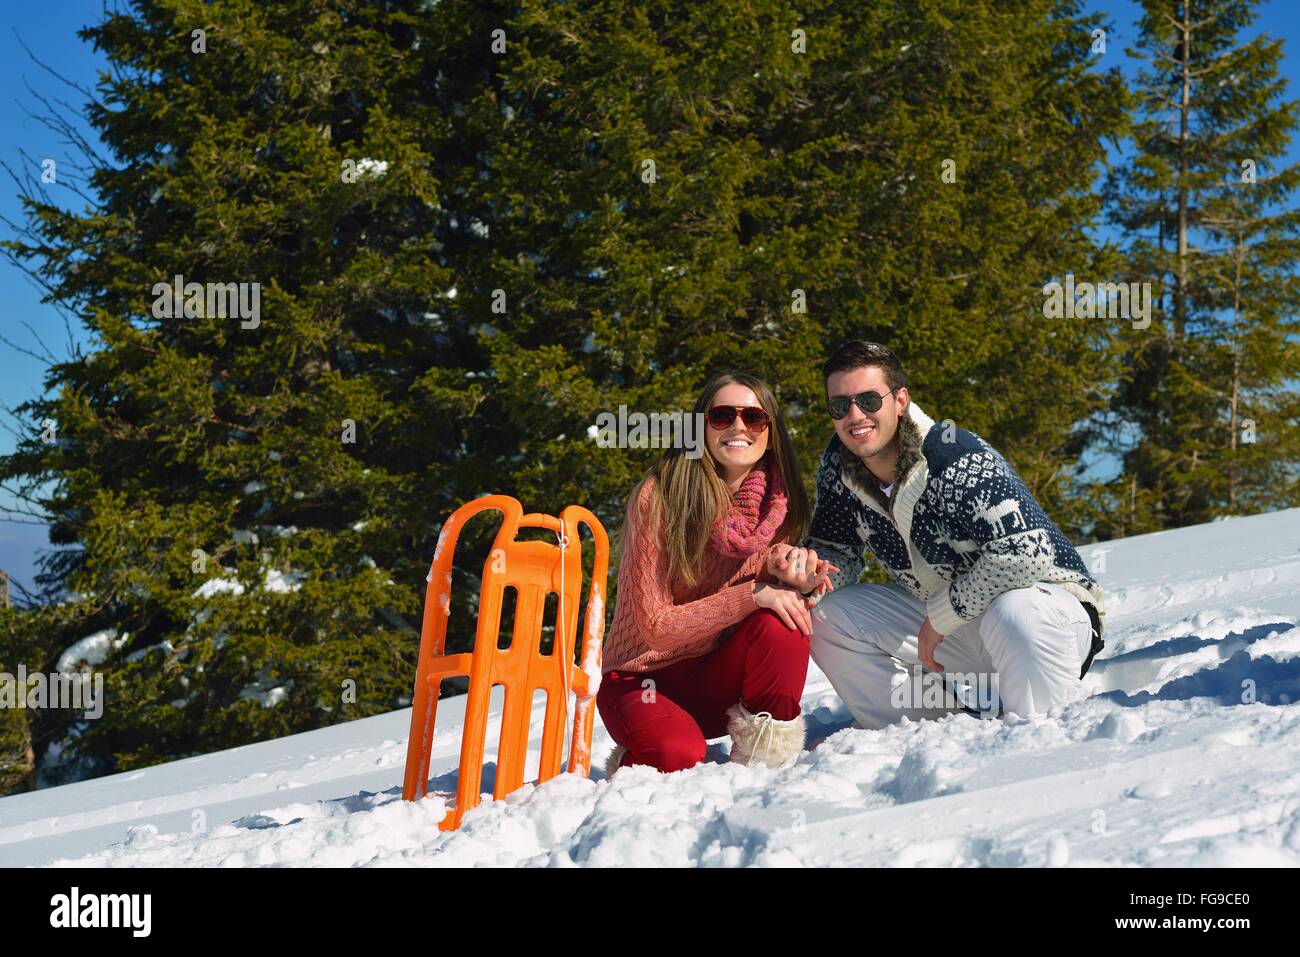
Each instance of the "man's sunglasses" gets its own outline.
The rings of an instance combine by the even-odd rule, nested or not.
[[[844,395],[830,397],[828,404],[828,410],[832,419],[839,420],[844,418],[849,413],[851,404],[855,404],[865,413],[877,412],[883,405],[883,397],[880,393],[873,391],[866,391],[852,396]],[[892,389],[885,395],[892,395],[896,390]]]
[[[767,412],[760,407],[748,407],[719,405],[708,409],[707,420],[711,428],[720,431],[728,429],[739,415],[746,430],[757,433],[764,432],[769,426],[770,418]]]

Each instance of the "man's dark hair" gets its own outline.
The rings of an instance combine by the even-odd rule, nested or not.
[[[823,382],[833,373],[849,371],[861,367],[878,367],[882,369],[886,381],[891,390],[907,386],[907,379],[901,367],[900,360],[894,352],[884,345],[864,340],[850,340],[836,347],[823,365]]]

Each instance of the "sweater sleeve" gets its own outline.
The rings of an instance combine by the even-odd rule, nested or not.
[[[857,582],[865,566],[862,541],[856,530],[854,514],[859,507],[839,479],[838,455],[829,447],[822,459],[819,469],[814,510],[809,533],[803,545],[815,549],[820,559],[827,559],[841,570],[829,576],[834,587],[840,589]],[[820,600],[823,593],[818,593],[815,600]]]
[[[639,629],[647,644],[655,651],[666,651],[707,638],[740,621],[758,608],[753,592],[755,582],[747,581],[725,587],[715,593],[693,601],[679,604],[675,603],[668,584],[668,558],[660,536],[646,529],[652,491],[648,486],[643,488],[638,500],[630,503],[625,526],[625,539],[619,574],[619,601],[631,600]]]
[[[1056,540],[1068,547],[1024,484],[1000,455],[987,451],[968,453],[946,468],[937,480],[936,495],[953,506],[950,518],[960,537],[975,542],[980,550],[973,565],[927,599],[927,613],[933,627],[944,636],[983,614],[993,599],[1007,591],[1054,578]]]

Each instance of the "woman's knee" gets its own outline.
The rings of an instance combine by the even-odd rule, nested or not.
[[[704,760],[707,749],[707,745],[702,735],[673,735],[660,738],[650,746],[640,751],[634,746],[629,748],[630,753],[628,764],[648,764],[666,773],[682,770],[695,766]]]
[[[737,627],[737,632],[744,634],[751,640],[776,641],[806,640],[807,636],[796,627],[789,627],[772,609],[762,608],[749,614]]]
[[[693,767],[704,759],[708,745],[698,725],[685,713],[654,713],[648,708],[641,712],[635,704],[630,713],[625,712],[623,716],[626,739],[623,743],[629,748],[628,764],[650,765],[665,773]]]
[[[698,725],[686,711],[663,695],[643,688],[639,682],[654,673],[633,676],[624,675],[616,682],[603,682],[597,697],[597,707],[607,730],[616,743],[626,746],[630,752],[623,763],[631,765],[651,765],[664,773],[690,768],[703,760],[707,749],[707,743]]]
[[[798,629],[789,627],[771,609],[761,609],[752,613],[740,623],[736,635],[751,648],[775,653],[791,660],[807,660],[810,650],[810,637]]]

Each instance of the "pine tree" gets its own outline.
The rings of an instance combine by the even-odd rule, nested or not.
[[[1095,322],[1044,320],[1042,286],[1055,275],[1112,269],[1113,258],[1088,232],[1101,207],[1094,188],[1106,141],[1123,131],[1124,91],[1116,71],[1097,71],[1091,43],[1099,21],[1055,2],[879,4],[761,2],[747,5],[662,4],[647,12],[612,3],[528,6],[504,28],[515,45],[499,58],[500,82],[482,85],[463,115],[483,125],[469,140],[486,144],[472,216],[484,223],[457,306],[463,324],[478,330],[490,386],[482,408],[487,423],[503,423],[498,450],[517,449],[521,465],[513,476],[520,496],[549,503],[583,499],[616,524],[629,488],[657,452],[595,450],[586,433],[597,412],[625,405],[645,411],[686,408],[708,371],[734,364],[764,375],[777,386],[796,432],[809,482],[830,431],[818,369],[829,345],[853,335],[890,341],[906,359],[922,407],[984,434],[1006,451],[1048,506],[1064,512],[1079,446],[1071,428],[1104,401],[1109,332]],[[472,33],[499,23],[495,13],[459,8]],[[506,292],[506,312],[489,309],[493,289]]]
[[[64,713],[43,713],[38,741],[67,743],[65,768],[46,761],[43,779],[131,767],[389,710],[409,695],[414,655],[411,623],[418,615],[432,539],[457,490],[455,465],[443,458],[476,394],[441,356],[436,303],[452,283],[434,257],[439,191],[428,152],[441,118],[424,103],[416,4],[143,0],[81,32],[115,64],[88,115],[113,158],[88,157],[97,206],[77,214],[30,195],[30,234],[7,248],[20,260],[38,258],[37,276],[86,323],[92,345],[49,370],[47,398],[24,407],[32,432],[2,466],[51,517],[51,542],[80,546],[50,560],[41,579],[54,603],[31,613],[22,626],[53,639],[29,669],[50,670],[58,650],[99,629],[114,629],[115,649],[99,667],[107,677],[107,710],[95,723]],[[180,275],[185,283],[243,283],[257,315],[230,316],[204,295],[177,301],[161,287]]]
[[[1124,123],[1123,84],[1092,53],[1097,20],[1058,0],[705,4],[418,2],[403,3],[144,0],[85,33],[116,65],[91,116],[115,154],[90,180],[100,206],[74,215],[32,196],[32,238],[11,246],[90,327],[95,347],[51,369],[48,398],[25,409],[33,436],[0,466],[54,518],[52,539],[79,547],[48,564],[45,584],[72,599],[34,611],[24,625],[52,639],[35,667],[92,630],[115,628],[106,718],[76,731],[73,753],[119,769],[376,712],[401,703],[413,676],[414,636],[434,534],[449,511],[486,491],[515,495],[533,512],[587,504],[616,532],[629,491],[660,450],[601,448],[590,434],[601,411],[685,412],[709,372],[737,366],[772,382],[792,425],[809,487],[830,431],[819,368],[828,346],[851,335],[882,339],[903,354],[923,408],[994,440],[1056,514],[1064,514],[1079,440],[1072,429],[1103,401],[1109,332],[1096,322],[1044,319],[1042,285],[1067,271],[1105,273],[1111,255],[1089,235],[1098,163]],[[262,317],[256,329],[213,314],[155,316],[153,286],[179,274],[199,281],[262,282]],[[454,579],[451,647],[468,647],[490,520],[467,531]],[[63,740],[70,721],[39,729],[43,740]],[[358,703],[340,705],[340,685],[356,680]],[[206,53],[191,53],[196,27],[206,30]]]
[[[1300,172],[1280,164],[1296,122],[1296,102],[1281,102],[1286,82],[1279,76],[1282,42],[1262,35],[1244,42],[1240,35],[1256,19],[1252,0],[1145,0],[1136,54],[1148,64],[1138,79],[1139,119],[1134,128],[1134,157],[1112,185],[1117,220],[1128,236],[1133,279],[1153,283],[1158,304],[1151,328],[1125,335],[1125,368],[1115,410],[1136,436],[1123,453],[1124,470],[1111,485],[1110,533],[1127,534],[1198,522],[1234,512],[1285,507],[1296,503],[1295,468],[1300,456],[1294,384],[1300,371],[1300,348],[1295,341],[1297,220],[1288,203]]]

